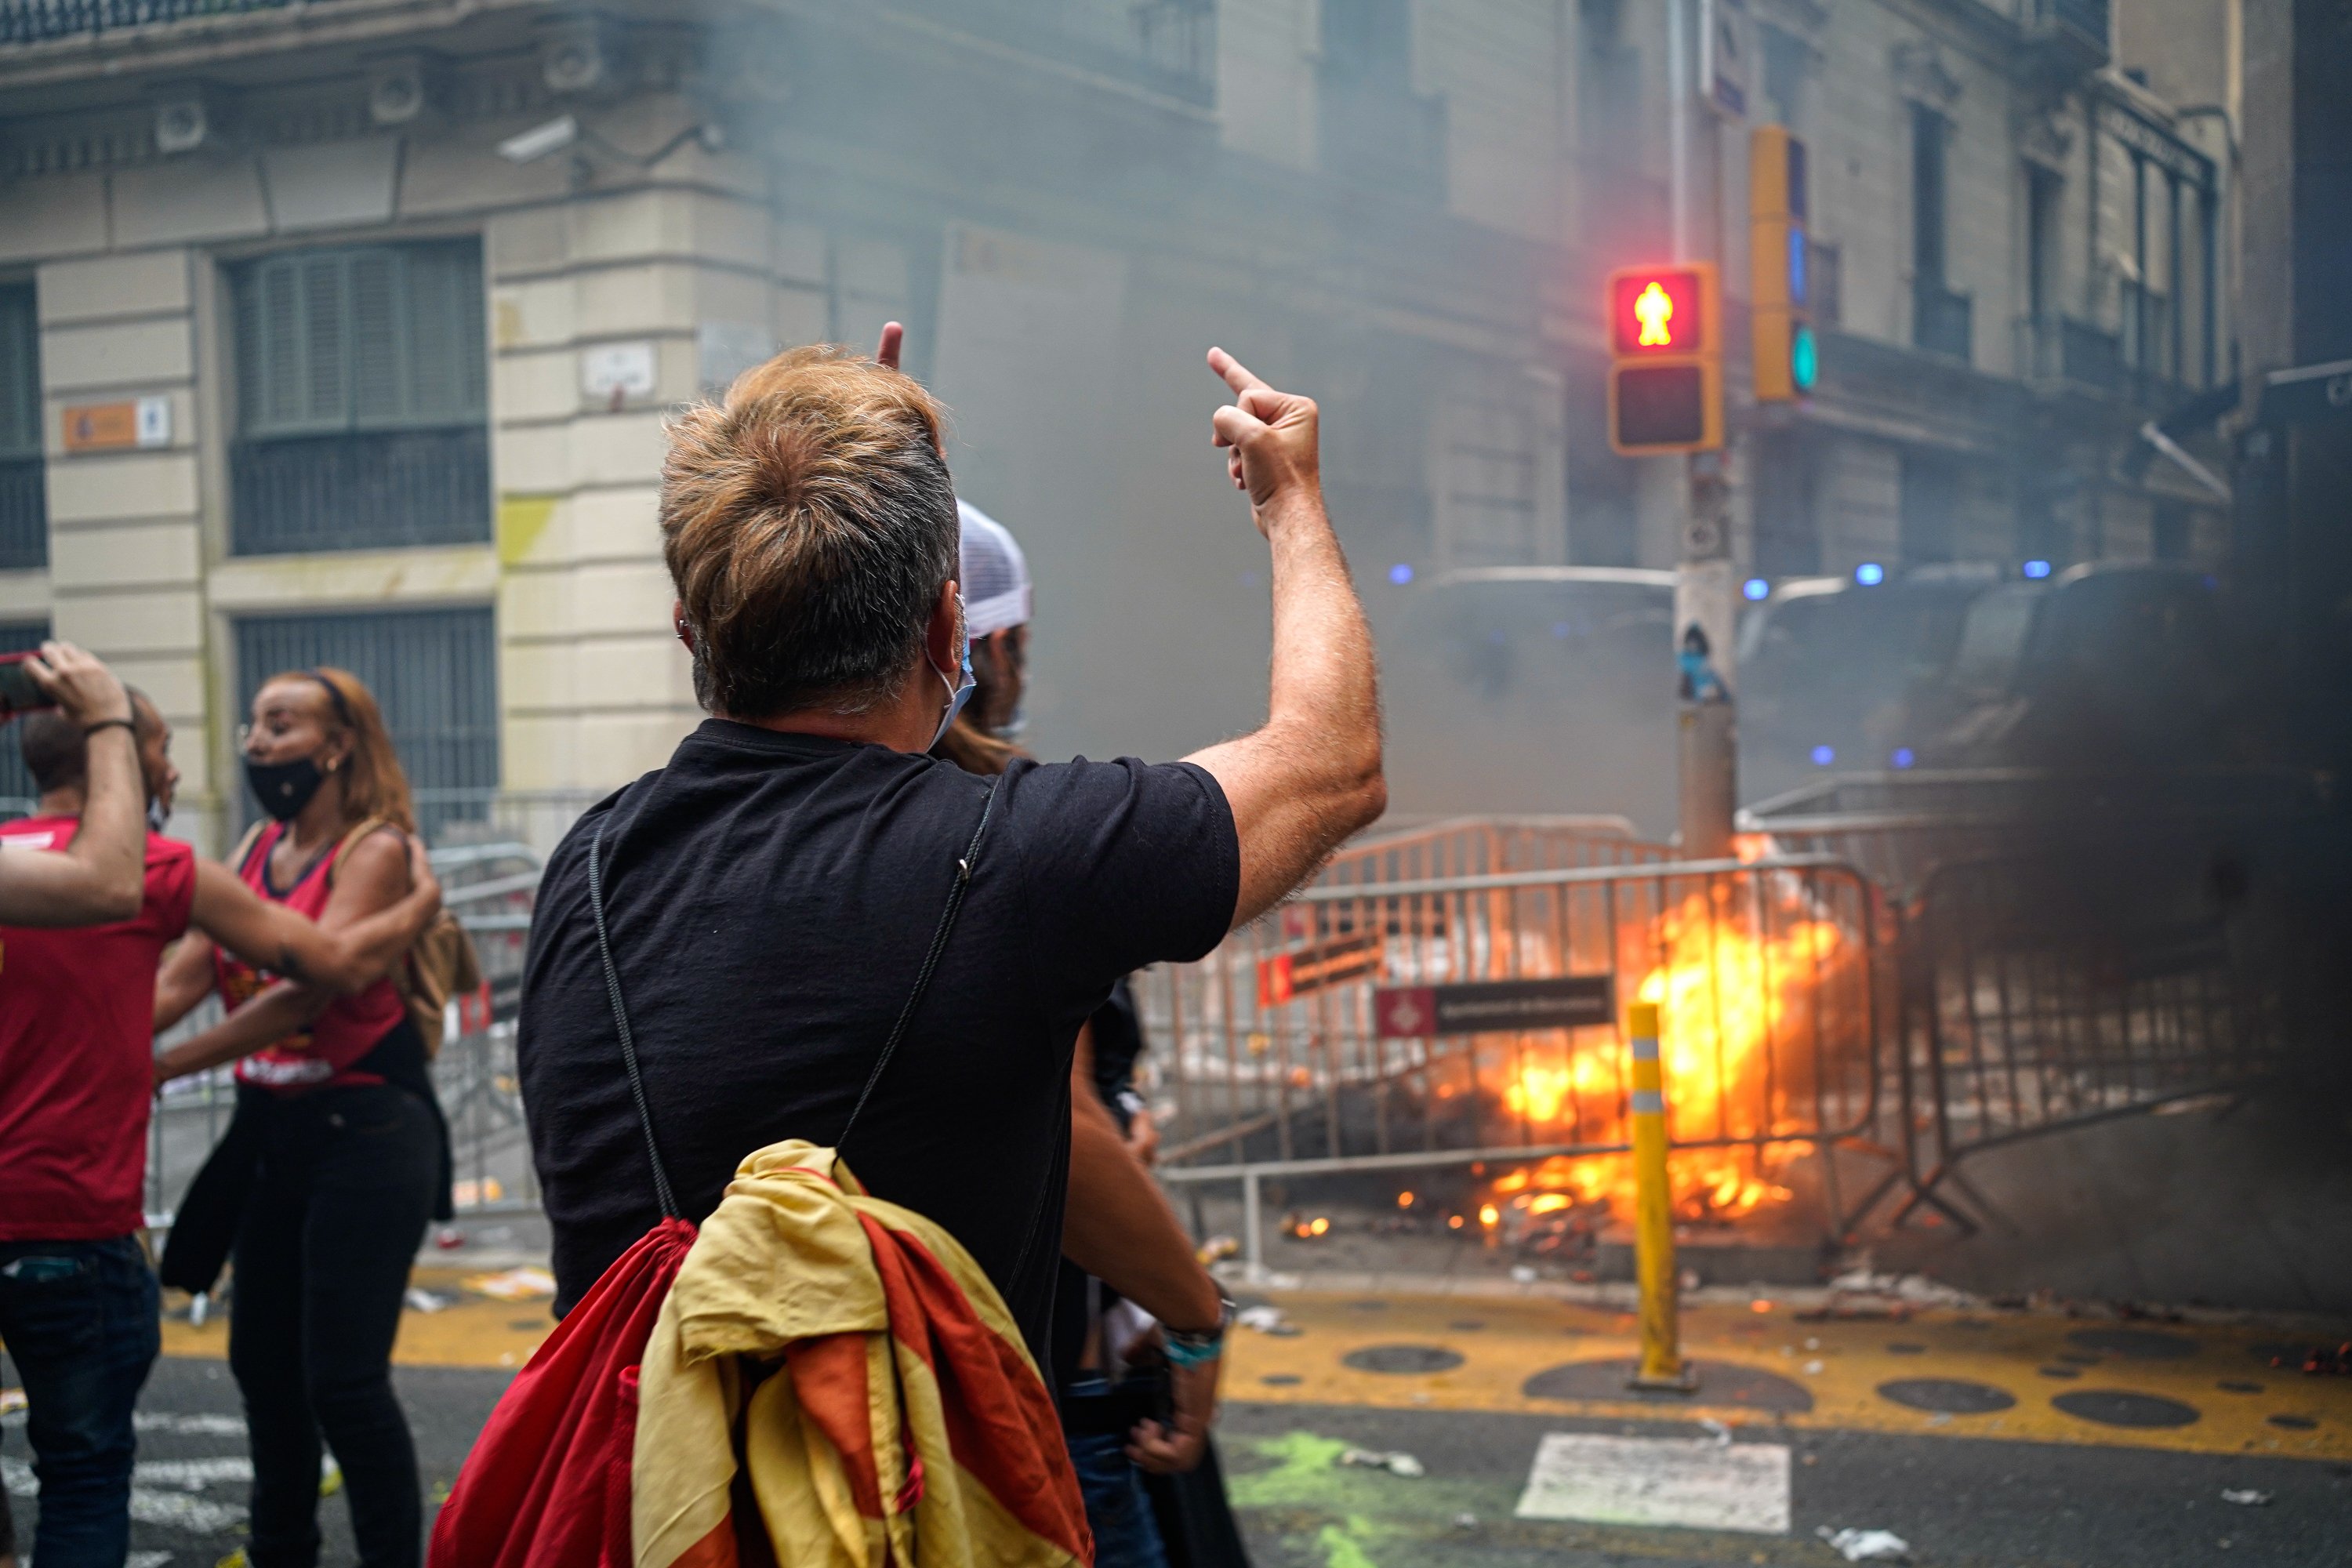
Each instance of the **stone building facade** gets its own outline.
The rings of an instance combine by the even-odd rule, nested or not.
[[[1204,448],[1213,342],[1323,399],[1334,508],[1379,617],[1433,568],[1521,563],[1671,564],[1679,467],[1612,457],[1603,431],[1601,279],[1671,245],[1673,116],[1687,114],[1692,242],[1743,279],[1746,127],[1779,119],[1810,143],[1823,382],[1805,406],[1756,410],[1732,383],[1739,556],[1769,577],[1909,562],[2201,554],[2218,547],[2219,506],[2171,467],[2132,459],[2133,431],[2232,374],[2225,119],[2182,114],[2119,68],[2105,0],[1713,0],[1750,47],[1744,120],[1671,100],[1666,0],[913,0],[845,8],[799,0],[556,5],[539,0],[145,0],[137,9],[0,0],[0,640],[51,629],[97,648],[154,696],[178,731],[184,830],[217,844],[236,816],[234,730],[250,689],[275,668],[340,662],[377,683],[436,820],[544,834],[582,800],[659,763],[697,717],[653,522],[665,412],[788,342],[869,340],[889,317],[909,323],[909,362],[955,408],[959,484],[1022,534],[1038,575],[1037,738],[1051,750],[1180,752],[1252,722],[1264,696],[1264,557]]]

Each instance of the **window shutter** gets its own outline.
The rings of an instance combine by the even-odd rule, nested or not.
[[[413,417],[420,424],[452,424],[480,417],[488,406],[479,258],[470,247],[440,246],[415,249],[408,254],[407,289]]]
[[[0,288],[0,460],[37,457],[41,449],[41,407],[37,324],[33,290],[28,287]]]
[[[261,437],[330,432],[454,426],[479,422],[487,413],[488,375],[479,258],[471,245],[434,244],[299,253],[253,263],[237,280],[236,331],[243,434]]]
[[[257,337],[261,346],[257,430],[299,429],[304,424],[307,408],[304,384],[303,318],[299,260],[289,259],[268,262],[258,269],[256,292]]]
[[[304,394],[301,423],[314,427],[333,428],[344,426],[350,419],[350,341],[346,258],[339,253],[301,258],[302,374]]]
[[[403,255],[388,248],[353,252],[347,259],[350,424],[359,429],[404,423],[408,413],[403,363],[404,346],[399,322]]]

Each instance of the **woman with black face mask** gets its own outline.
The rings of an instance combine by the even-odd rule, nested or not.
[[[216,987],[230,1011],[226,1022],[163,1054],[159,1080],[237,1060],[238,1110],[230,1130],[188,1196],[163,1269],[165,1282],[202,1289],[218,1270],[220,1242],[233,1241],[235,1276],[229,1359],[246,1404],[255,1471],[247,1556],[254,1568],[312,1568],[320,1549],[317,1511],[322,1437],[342,1469],[361,1563],[370,1568],[407,1568],[420,1560],[422,1506],[413,1443],[390,1379],[390,1359],[412,1261],[432,1215],[447,1212],[447,1140],[432,1091],[423,1040],[391,979],[346,996],[275,978],[193,937],[167,960],[158,985],[157,1027],[165,1027]],[[247,783],[267,816],[232,861],[255,891],[335,929],[397,900],[408,889],[404,833],[415,831],[408,787],[373,694],[350,672],[322,668],[273,676],[257,693],[242,742]]]

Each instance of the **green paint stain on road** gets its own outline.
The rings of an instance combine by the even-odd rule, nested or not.
[[[1228,1471],[1228,1494],[1234,1506],[1254,1515],[1256,1528],[1276,1535],[1283,1544],[1281,1562],[1330,1568],[1395,1568],[1399,1563],[1423,1565],[1454,1562],[1461,1546],[1451,1521],[1460,1513],[1496,1518],[1507,1514],[1517,1477],[1488,1482],[1398,1477],[1384,1470],[1342,1467],[1339,1457],[1356,1444],[1300,1429],[1235,1444],[1259,1464]]]
[[[1305,1431],[1295,1431],[1255,1440],[1251,1446],[1259,1456],[1275,1462],[1272,1469],[1234,1476],[1229,1479],[1228,1490],[1233,1504],[1242,1507],[1282,1507],[1328,1503],[1348,1489],[1345,1483],[1355,1479],[1339,1468],[1339,1457],[1351,1445]]]
[[[1324,1552],[1326,1568],[1378,1568],[1352,1534],[1339,1526],[1326,1524],[1317,1536],[1317,1543]]]

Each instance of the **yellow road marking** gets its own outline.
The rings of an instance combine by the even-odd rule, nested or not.
[[[1536,1373],[1568,1363],[1633,1358],[1640,1344],[1633,1312],[1533,1298],[1385,1297],[1382,1310],[1364,1310],[1362,1294],[1286,1290],[1274,1299],[1300,1333],[1283,1338],[1236,1329],[1227,1359],[1225,1397],[1257,1402],[1657,1419],[1689,1412],[1739,1425],[1785,1420],[1790,1426],[2352,1460],[2352,1377],[2311,1376],[2265,1364],[2254,1346],[2319,1340],[2260,1326],[2115,1323],[2048,1314],[1924,1312],[1904,1321],[1799,1322],[1783,1303],[1767,1315],[1717,1303],[1685,1307],[1682,1348],[1692,1360],[1750,1368],[1800,1384],[1813,1399],[1811,1411],[1785,1415],[1731,1401],[1706,1378],[1691,1399],[1570,1400],[1527,1396],[1521,1386]],[[460,1282],[470,1271],[418,1269],[415,1284],[457,1301],[440,1313],[404,1312],[394,1359],[397,1364],[509,1370],[520,1367],[553,1327],[545,1300],[506,1302],[463,1292]],[[2173,1400],[2200,1413],[2195,1423],[2175,1427],[2114,1427],[2070,1415],[2050,1403],[2054,1394],[2112,1390]],[[2007,1410],[1939,1416],[1881,1396],[1884,1383],[1934,1378],[1988,1385],[2015,1399]],[[1349,1352],[1398,1343],[1443,1347],[1464,1357],[1460,1365],[1427,1374],[1366,1372],[1344,1364]],[[2194,1352],[2174,1360],[2090,1352],[2068,1336],[2123,1329],[2194,1341]],[[216,1317],[198,1330],[178,1317],[163,1322],[165,1355],[221,1358],[226,1353],[226,1319]],[[2046,1378],[2040,1369],[2072,1365],[2077,1377]],[[2223,1382],[2259,1384],[2259,1393],[2225,1392]],[[2273,1415],[2313,1423],[2307,1429],[2272,1425]]]
[[[394,1355],[394,1364],[509,1370],[520,1368],[554,1326],[548,1299],[501,1301],[465,1291],[460,1281],[480,1270],[415,1269],[411,1284],[444,1298],[456,1298],[447,1309],[436,1313],[404,1310]],[[228,1321],[224,1312],[193,1329],[184,1316],[167,1317],[163,1323],[163,1353],[168,1356],[220,1359],[227,1354]],[[174,1297],[175,1305],[184,1310],[184,1299]]]
[[[2096,1322],[2041,1314],[1919,1313],[1906,1321],[1801,1322],[1778,1304],[1769,1315],[1721,1304],[1685,1309],[1682,1348],[1690,1359],[1748,1367],[1801,1384],[1814,1401],[1811,1411],[1785,1416],[1789,1426],[2336,1458],[2352,1458],[2352,1380],[2269,1367],[2252,1347],[2296,1340],[2273,1328]],[[1363,1310],[1357,1296],[1286,1291],[1274,1300],[1301,1333],[1285,1338],[1238,1330],[1227,1360],[1225,1397],[1247,1401],[1659,1419],[1687,1411],[1738,1425],[1781,1420],[1769,1411],[1729,1401],[1705,1379],[1692,1398],[1576,1401],[1527,1396],[1521,1387],[1534,1373],[1570,1362],[1633,1358],[1640,1346],[1633,1313],[1534,1299],[1388,1298],[1385,1310]],[[2060,1394],[2117,1391],[2176,1401],[2199,1412],[2193,1424],[2168,1427],[2113,1426],[2069,1414],[2050,1403]],[[1939,1415],[1894,1402],[1877,1391],[1890,1381],[1951,1380],[1997,1388],[2016,1401],[2005,1410]],[[2129,1329],[2194,1341],[2193,1353],[2164,1361],[2105,1353],[2070,1364],[2059,1356],[2091,1357],[2069,1334]],[[1351,1369],[1343,1360],[1350,1352],[1395,1343],[1442,1346],[1465,1358],[1449,1371],[1398,1374]],[[2076,1377],[2044,1377],[2041,1368],[2073,1365]],[[2314,1424],[2306,1429],[2272,1425],[2273,1415]],[[2258,1393],[2225,1392],[2222,1382],[2260,1384]]]

